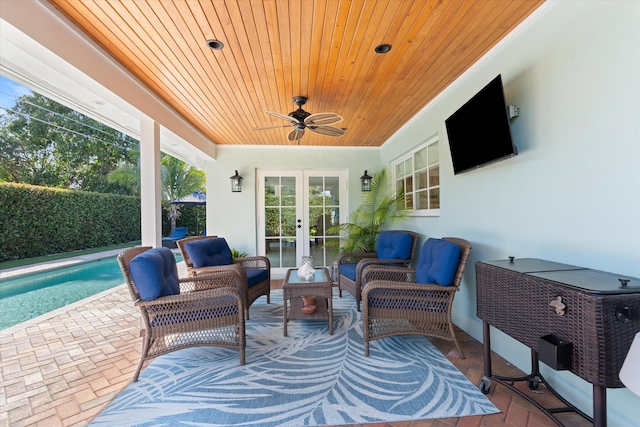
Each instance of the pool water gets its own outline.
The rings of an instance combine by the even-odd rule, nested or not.
[[[75,265],[0,281],[0,330],[12,326],[114,287],[125,282],[116,258],[112,257]],[[178,261],[183,259],[177,254]]]

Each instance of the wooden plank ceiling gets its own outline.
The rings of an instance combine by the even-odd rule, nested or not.
[[[296,145],[319,146],[380,146],[414,115],[538,7],[543,0],[147,0],[48,0],[57,8],[216,144]],[[343,117],[343,121],[332,126],[347,129],[340,139],[307,131],[299,141],[287,141],[288,127],[257,131],[252,128],[289,124],[264,112],[270,111],[286,115],[296,109],[292,98],[299,95],[310,98],[303,108],[310,113],[333,112]],[[393,46],[387,54],[377,54],[373,49],[382,42]],[[205,41],[214,39],[224,43],[223,50],[211,50]]]

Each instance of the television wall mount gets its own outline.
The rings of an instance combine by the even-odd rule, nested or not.
[[[508,105],[507,108],[509,119],[514,119],[514,118],[519,116],[520,114],[520,110],[519,108],[512,105]]]

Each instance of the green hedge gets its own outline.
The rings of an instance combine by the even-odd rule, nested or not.
[[[134,241],[141,239],[140,208],[140,199],[136,197],[59,189],[11,183],[0,183],[0,262],[17,259],[28,258]]]
[[[176,226],[186,226],[189,230],[187,236],[197,235],[196,228],[199,228],[200,232],[205,228],[206,222],[206,210],[205,206],[198,206],[180,205],[179,208],[181,215],[176,222]],[[162,235],[167,237],[170,233],[170,222],[167,217],[167,212],[164,207],[162,210]],[[199,219],[197,218],[199,213]]]

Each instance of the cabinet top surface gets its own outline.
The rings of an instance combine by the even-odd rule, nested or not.
[[[577,289],[585,292],[601,294],[615,294],[640,293],[640,279],[633,277],[575,266],[537,259],[524,259],[488,261],[479,262],[519,273],[555,282],[560,285]],[[622,287],[619,279],[629,279],[626,289]]]
[[[542,272],[553,271],[572,270],[585,269],[581,267],[565,264],[540,259],[528,258],[515,258],[511,260],[482,261],[482,263],[491,265],[516,272],[523,273]]]

